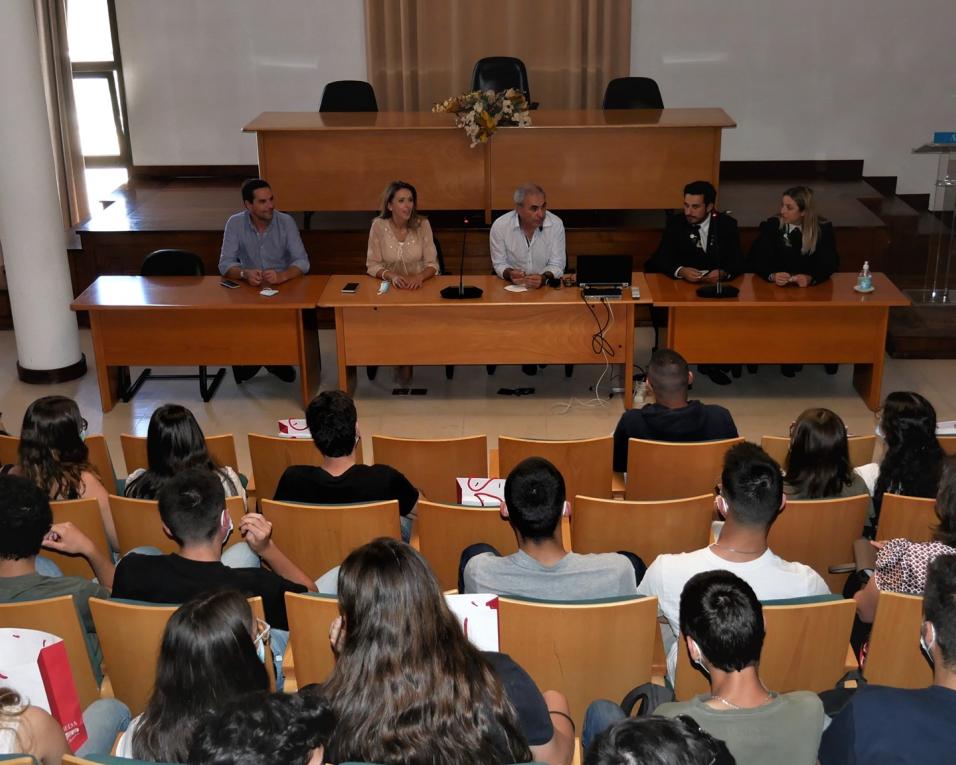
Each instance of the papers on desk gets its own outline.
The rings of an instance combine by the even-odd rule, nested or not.
[[[512,292],[519,293],[528,291],[527,287],[523,285],[509,284],[504,287],[505,290]]]

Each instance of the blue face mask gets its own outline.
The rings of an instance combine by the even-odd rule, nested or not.
[[[931,633],[930,643],[927,645],[923,636],[922,625],[919,639],[921,648],[929,660],[932,665],[935,665],[935,661],[932,653],[932,649],[936,642],[936,637],[935,628],[931,623],[930,627]],[[922,623],[925,627],[926,622]]]
[[[271,626],[257,618],[257,626],[260,630],[254,639],[254,643],[259,660],[264,664],[266,660],[266,643],[271,631]]]

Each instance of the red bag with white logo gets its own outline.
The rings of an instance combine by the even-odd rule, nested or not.
[[[23,702],[42,708],[51,714],[61,725],[71,750],[75,753],[88,737],[82,717],[82,710],[69,661],[65,643],[57,636],[36,630],[9,628],[1,628],[0,633],[0,685],[11,687],[20,695]]]

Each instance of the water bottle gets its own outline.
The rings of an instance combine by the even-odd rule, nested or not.
[[[857,290],[869,292],[873,289],[872,278],[868,261],[866,261],[863,266],[862,270],[858,276],[857,286]]]

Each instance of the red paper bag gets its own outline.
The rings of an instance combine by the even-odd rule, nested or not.
[[[45,632],[25,629],[4,628],[0,630],[0,684],[8,685],[18,692],[24,701],[46,710],[61,724],[71,751],[76,752],[88,738],[65,644],[61,638]]]

